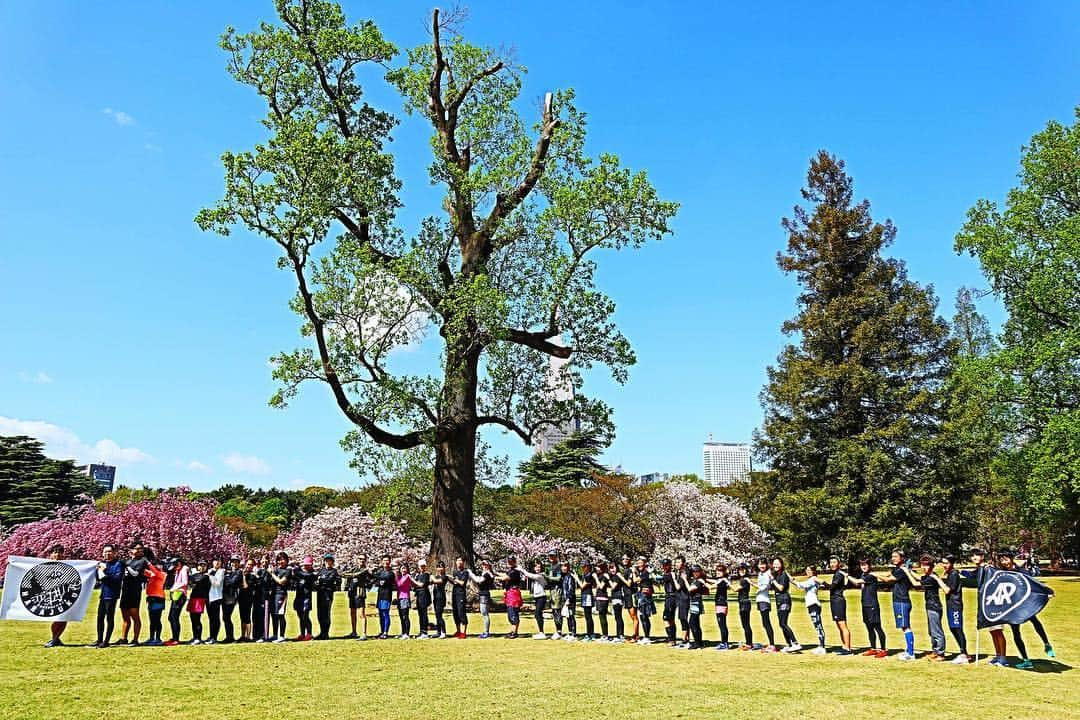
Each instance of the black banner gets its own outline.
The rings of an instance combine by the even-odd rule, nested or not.
[[[1054,593],[1049,587],[1020,572],[997,570],[990,568],[983,568],[978,589],[978,613],[977,628],[982,628],[999,625],[1023,623],[1040,612]]]

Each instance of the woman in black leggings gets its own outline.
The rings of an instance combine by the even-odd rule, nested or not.
[[[593,611],[595,604],[596,577],[590,562],[584,562],[582,566],[582,574],[578,581],[580,586],[580,601],[585,621],[585,634],[582,640],[588,642],[594,640],[594,624]]]
[[[434,613],[437,638],[446,639],[446,626],[444,615],[447,600],[446,593],[446,587],[448,580],[444,561],[439,561],[436,566],[435,574],[431,577],[432,603]]]
[[[751,582],[756,588],[755,598],[763,626],[769,643],[762,650],[766,652],[776,652],[774,632],[770,617],[771,609],[771,601],[770,594],[772,575],[767,558],[761,558],[758,563],[758,572],[757,583]]]
[[[788,622],[792,606],[790,591],[791,578],[786,571],[783,559],[778,557],[773,560],[772,567],[772,586],[775,593],[775,601],[777,608],[778,623],[785,639],[786,644],[782,652],[799,652],[801,648]]]
[[[600,626],[599,642],[608,642],[608,617],[610,602],[610,579],[607,570],[607,564],[601,561],[597,565],[597,569],[594,574],[595,582],[595,592],[596,608]]]
[[[749,576],[749,566],[745,563],[741,563],[738,568],[737,575],[737,593],[740,622],[744,636],[744,642],[740,649],[748,650],[753,648],[753,635],[751,623],[752,602],[750,597],[751,583]]]
[[[703,648],[703,637],[701,621],[704,610],[704,597],[709,588],[704,578],[704,569],[699,565],[694,565],[691,569],[691,577],[688,588],[689,596],[688,624],[692,639],[686,648],[693,650]]]

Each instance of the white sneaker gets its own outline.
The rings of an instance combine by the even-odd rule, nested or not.
[[[648,645],[652,644],[652,642],[650,638],[645,637],[638,640],[638,644],[643,645]]]
[[[969,660],[965,654],[962,653],[957,655],[951,663],[952,664],[962,665],[969,664]]]
[[[826,648],[818,646],[810,652],[816,655],[823,655],[827,654]]]
[[[361,641],[366,641],[368,638],[369,637],[365,634],[363,634],[359,636],[358,640]]]
[[[398,637],[399,640],[407,640],[411,639],[409,635],[405,634],[400,634]]]
[[[783,653],[790,653],[795,651],[794,646],[790,645],[781,648],[780,652]]]
[[[425,640],[429,639],[429,635],[425,633],[423,633],[416,637],[417,640]]]
[[[621,637],[615,637],[609,641],[613,644],[620,644],[624,643],[624,639]]]
[[[532,634],[532,639],[538,640],[542,640],[547,639],[547,637],[544,633],[540,632],[538,632],[533,635]]]
[[[579,639],[574,635],[571,635],[567,634],[563,639],[568,642],[575,642]]]
[[[447,634],[445,633],[439,633],[439,636],[438,634],[437,639],[445,639],[447,638]]]
[[[562,637],[559,632],[554,632],[550,637],[551,640],[558,640],[562,638]]]
[[[905,651],[901,653],[896,658],[901,661],[912,661],[916,659],[915,656],[910,654]]]
[[[798,642],[794,643],[790,646],[791,650],[791,652],[798,652],[802,651],[803,647]]]

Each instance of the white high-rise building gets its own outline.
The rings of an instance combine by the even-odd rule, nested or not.
[[[539,429],[533,436],[532,446],[535,453],[542,453],[563,442],[573,433],[580,430],[580,421],[576,418],[558,425],[546,425]],[[568,401],[574,398],[574,390],[572,384],[562,374],[563,368],[569,363],[569,359],[560,358],[555,356],[549,356],[548,363],[547,379],[548,391],[554,400],[561,401]],[[562,337],[555,337],[550,340],[557,345],[563,346]]]
[[[751,453],[751,446],[746,443],[715,442],[711,439],[703,444],[703,479],[709,484],[715,486],[723,486],[738,482],[747,481],[752,470]]]

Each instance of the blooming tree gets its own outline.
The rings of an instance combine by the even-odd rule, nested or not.
[[[360,505],[352,505],[342,508],[330,507],[303,521],[299,526],[279,540],[275,547],[283,550],[292,557],[308,555],[318,557],[328,552],[334,553],[339,566],[345,568],[358,567],[360,557],[366,557],[370,563],[376,561],[383,555],[390,555],[395,563],[402,560],[412,563],[428,554],[427,546],[414,547],[402,528],[403,524],[374,518],[365,512]]]
[[[706,493],[699,486],[687,483],[673,483],[664,486],[663,491],[656,496],[649,509],[655,557],[672,557],[683,554],[688,561],[710,566],[719,563],[729,564],[745,560],[765,548],[768,538],[762,529],[751,520],[745,508],[738,501],[723,495]]]
[[[138,539],[159,555],[177,555],[188,561],[245,552],[245,546],[239,536],[218,524],[214,517],[215,501],[208,499],[189,499],[184,488],[171,492],[163,492],[155,497],[120,506],[107,505],[99,510],[91,504],[59,508],[54,517],[18,526],[0,540],[0,573],[5,569],[8,555],[42,556],[55,544],[63,545],[68,556],[74,558],[97,558],[103,545],[110,544],[125,546]]]
[[[600,554],[598,550],[587,543],[573,541],[558,537],[526,530],[486,529],[477,533],[476,547],[478,556],[498,562],[511,555],[523,562],[545,557],[552,551],[573,562],[584,560],[596,560]]]

